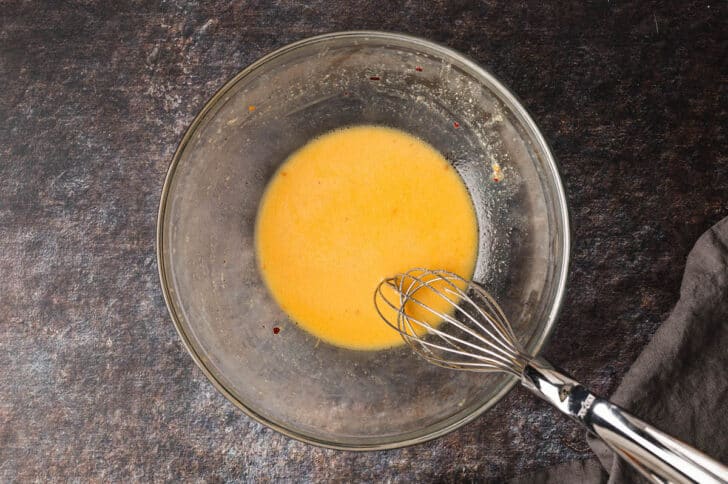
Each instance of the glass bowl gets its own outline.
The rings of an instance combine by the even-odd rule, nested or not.
[[[570,243],[566,200],[555,162],[538,128],[513,95],[487,71],[450,49],[410,36],[377,32],[344,32],[309,38],[281,48],[243,70],[214,95],[190,125],[175,154],[164,185],[158,221],[158,261],[163,292],[175,326],[192,357],[216,388],[249,416],[289,436],[321,446],[355,450],[393,448],[429,440],[465,424],[489,408],[511,388],[516,380],[502,375],[451,371],[426,363],[404,346],[381,351],[358,351],[334,347],[299,329],[278,307],[266,290],[255,260],[254,233],[257,209],[267,183],[278,167],[291,153],[318,135],[343,126],[369,124],[394,127],[416,135],[441,151],[461,175],[475,205],[479,226],[479,251],[474,278],[494,295],[512,321],[517,334],[528,350],[537,353],[553,327],[564,294]]]

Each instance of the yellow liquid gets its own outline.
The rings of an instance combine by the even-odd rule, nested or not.
[[[477,255],[477,221],[470,197],[460,177],[443,156],[430,145],[402,131],[378,126],[360,126],[333,131],[311,141],[292,155],[280,168],[268,186],[259,209],[256,230],[256,247],[259,265],[268,288],[277,302],[300,326],[324,341],[343,347],[366,350],[381,349],[402,343],[400,335],[381,320],[373,304],[374,289],[382,279],[415,267],[449,270],[465,277],[472,276]]]

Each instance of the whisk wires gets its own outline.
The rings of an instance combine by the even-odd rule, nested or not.
[[[383,280],[377,287],[374,296],[375,307],[381,318],[401,335],[413,350],[432,363],[443,367],[470,371],[491,372],[504,372],[519,377],[528,360],[503,312],[494,299],[480,286],[449,271],[424,269],[418,268]]]

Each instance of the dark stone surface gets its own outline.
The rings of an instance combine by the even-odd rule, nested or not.
[[[420,480],[503,479],[554,464],[591,456],[580,431],[522,390],[515,390],[482,418],[437,441],[401,450],[371,453],[348,453],[320,449],[288,439],[251,421],[214,390],[183,349],[164,306],[157,277],[154,248],[155,218],[163,179],[177,141],[205,100],[232,75],[263,54],[292,41],[322,32],[365,28],[401,31],[435,40],[472,56],[512,88],[531,112],[560,160],[571,204],[575,241],[566,308],[545,355],[603,394],[609,394],[675,302],[686,255],[699,234],[728,213],[728,47],[726,2],[567,2],[539,3],[446,1],[398,4],[390,1],[230,2],[165,1],[147,2],[31,2],[0,0],[0,443],[0,479],[158,480],[199,478],[204,481],[260,479]]]

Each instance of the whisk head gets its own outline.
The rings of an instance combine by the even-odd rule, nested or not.
[[[530,358],[523,350],[516,337],[509,322],[496,302],[482,287],[451,272],[418,268],[385,279],[378,285],[374,295],[375,306],[382,319],[399,333],[414,351],[433,364],[452,369],[486,372],[504,372],[519,377]]]

